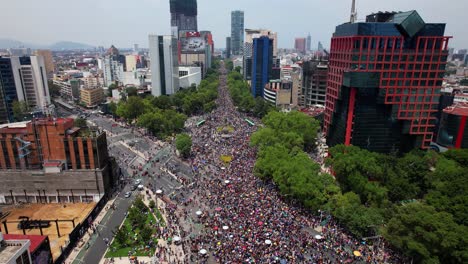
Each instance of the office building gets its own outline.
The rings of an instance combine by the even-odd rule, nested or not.
[[[149,52],[151,67],[151,93],[153,96],[168,95],[173,94],[178,91],[179,87],[178,79],[179,79],[177,52],[177,40],[174,36],[150,35],[149,38]],[[200,48],[198,44],[191,45],[187,44],[188,47],[193,48]]]
[[[231,57],[231,37],[226,37],[226,56],[224,57],[229,58]]]
[[[195,84],[196,88],[200,84],[202,77],[201,67],[191,67],[181,66],[178,68],[179,74],[179,84],[180,88],[188,88]]]
[[[197,20],[197,0],[170,0],[171,25],[173,27],[177,27],[177,31],[198,31]]]
[[[78,100],[80,97],[80,89],[81,83],[79,79],[71,79],[67,81],[53,80],[53,84],[57,85],[60,89],[60,95],[63,99],[70,100]]]
[[[310,52],[311,50],[311,37],[310,33],[309,33],[306,39],[306,51]]]
[[[318,105],[325,106],[326,93],[327,87],[328,61],[324,60],[312,60],[308,61],[303,61],[303,76],[302,95],[304,99],[304,103],[303,107],[310,107]]]
[[[88,128],[79,128],[74,126],[74,120],[70,118],[44,118],[24,122],[0,125],[0,183],[0,203],[16,203],[20,202],[33,203],[79,202],[99,201],[112,187],[117,180],[118,170],[108,155],[106,133]]]
[[[202,71],[202,78],[204,77],[207,71],[211,67],[212,61],[212,56],[214,52],[214,44],[211,32],[209,31],[201,31],[199,32],[181,32],[179,36],[179,65],[194,67],[200,67]]]
[[[444,109],[441,114],[441,118],[439,122],[439,129],[437,139],[437,143],[447,148],[457,148],[455,149],[464,148],[468,148],[468,103],[457,103]]]
[[[89,108],[98,106],[98,105],[104,101],[104,94],[103,89],[99,87],[100,88],[84,88],[80,90],[80,101],[84,104]]]
[[[296,38],[295,41],[295,49],[296,51],[302,53],[300,54],[305,54],[306,50],[306,38]]]
[[[277,57],[277,33],[271,31],[267,29],[245,29],[245,40],[243,52],[243,58],[244,62],[243,69],[243,75],[246,80],[251,80],[252,78],[251,73],[252,75],[253,47],[253,39],[263,36],[267,36],[268,38],[272,39],[273,43],[273,57]]]
[[[51,77],[55,71],[55,68],[52,53],[50,50],[35,50],[34,53],[35,56],[41,56],[44,58],[44,62],[47,76]]]
[[[124,64],[117,60],[114,60],[112,56],[108,55],[98,60],[102,61],[98,64],[102,65],[103,78],[104,86],[108,87],[109,85],[114,84],[118,84],[122,82],[123,82],[124,76]]]
[[[48,108],[51,104],[44,60],[43,56],[37,56],[21,57],[14,56],[10,57],[0,57],[0,123],[14,122],[12,106],[14,101],[24,101],[34,111],[39,111],[44,113],[48,113]]]
[[[232,55],[241,55],[243,54],[244,32],[244,12],[242,11],[237,10],[231,12],[231,43]]]
[[[353,145],[377,152],[405,152],[415,148],[428,148],[433,138],[440,92],[447,62],[449,37],[444,36],[445,24],[425,23],[416,11],[392,13],[389,19],[372,16],[374,22],[347,23],[337,26],[331,42],[324,123],[324,129],[329,147],[339,144]]]
[[[273,59],[273,40],[266,36],[261,36],[261,37],[253,39],[252,69],[252,75],[251,91],[253,97],[264,97],[264,88],[266,84],[270,81],[272,75]]]

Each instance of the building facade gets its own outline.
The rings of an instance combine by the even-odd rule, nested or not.
[[[231,37],[226,37],[226,56],[224,57],[229,58],[231,57],[232,50],[231,52]]]
[[[54,64],[52,52],[49,50],[35,50],[34,53],[35,56],[41,56],[44,58],[44,62],[47,76],[51,77],[55,71],[55,66]]]
[[[8,239],[4,238],[2,233],[0,233],[0,263],[7,264],[29,264],[33,263],[31,257],[29,250],[31,243],[28,239]]]
[[[177,27],[178,31],[198,31],[197,18],[197,0],[170,0],[171,25],[173,27]]]
[[[415,147],[428,148],[433,138],[438,102],[447,60],[449,37],[444,36],[445,24],[425,23],[416,11],[393,13],[390,19],[373,18],[376,22],[347,23],[337,26],[331,42],[324,123],[324,131],[327,136],[327,143],[331,146],[338,144],[354,145],[376,152],[408,151]]]
[[[306,50],[306,38],[296,38],[295,41],[295,49],[296,51],[302,53],[300,54],[305,54]]]
[[[244,32],[244,11],[235,10],[237,11],[231,11],[231,43],[232,55],[241,55],[243,54]]]
[[[310,52],[311,50],[311,41],[312,41],[310,33],[309,33],[306,39],[306,51]]]
[[[103,102],[104,100],[104,94],[103,89],[99,87],[100,88],[84,88],[80,90],[80,101],[88,107],[93,107],[97,106]]]
[[[252,75],[251,91],[253,97],[264,97],[264,88],[271,78],[272,74],[273,60],[273,40],[266,36],[261,36],[261,37],[253,39],[252,71],[251,77]]]
[[[328,67],[328,61],[316,60],[312,60],[303,62],[303,77],[302,94],[304,99],[304,103],[303,107],[309,107],[318,105],[325,106],[326,98],[327,83]]]
[[[194,84],[195,84],[197,88],[200,83],[202,78],[202,74],[201,69],[200,67],[188,67],[182,66],[178,68],[179,72],[179,84],[180,88],[188,88],[192,86]]]
[[[437,139],[437,143],[447,148],[468,148],[468,103],[455,103],[457,104],[448,107],[443,110],[441,114],[441,118],[439,124],[439,129]]]
[[[172,36],[150,35],[149,38],[149,48],[151,71],[151,93],[153,96],[168,95],[173,94],[178,91],[179,87],[178,78],[179,78],[177,54],[177,39]]]
[[[0,203],[35,202],[59,202],[98,201],[105,193],[109,191],[117,180],[116,166],[108,154],[106,134],[96,130],[74,127],[74,120],[69,118],[47,119],[49,118],[4,125],[0,126],[0,181],[5,184],[0,185]]]
[[[44,113],[48,113],[48,108],[51,104],[44,59],[42,56],[37,56],[21,57],[14,56],[10,57],[0,57],[0,123],[14,122],[12,106],[14,101],[24,101],[30,107],[32,111],[39,111]]]

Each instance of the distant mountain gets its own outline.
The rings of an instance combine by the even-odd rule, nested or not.
[[[66,41],[62,41],[52,44],[51,46],[47,47],[52,50],[78,50],[93,49],[94,47],[94,46],[86,44],[74,42]]]
[[[16,48],[25,47],[23,48],[40,49],[63,50],[77,50],[92,49],[95,47],[94,46],[86,44],[74,42],[67,41],[63,41],[55,43],[51,45],[45,45],[30,43],[23,43],[23,42],[12,39],[4,39],[0,38],[0,49]]]

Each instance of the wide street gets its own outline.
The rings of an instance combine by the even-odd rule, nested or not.
[[[101,116],[95,114],[91,114],[88,121],[107,132],[108,147],[110,155],[116,158],[117,162],[122,169],[123,177],[125,184],[124,189],[119,192],[115,200],[115,210],[109,209],[104,217],[98,225],[98,232],[92,236],[89,242],[89,249],[83,248],[73,263],[99,263],[107,248],[105,241],[106,238],[111,240],[113,236],[112,231],[116,229],[122,223],[131,204],[139,192],[138,190],[134,190],[130,198],[124,198],[125,192],[130,191],[136,180],[140,179],[142,184],[154,192],[160,189],[169,197],[176,198],[183,196],[183,191],[181,182],[189,183],[193,180],[193,176],[190,166],[184,163],[175,156],[173,148],[166,143],[158,141],[154,141],[150,138],[142,135],[137,131],[125,127],[109,118]]]

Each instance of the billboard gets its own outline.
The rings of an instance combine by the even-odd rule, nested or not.
[[[206,42],[204,38],[200,37],[191,37],[189,38],[181,38],[180,43],[181,41],[181,52],[184,53],[204,53],[205,51]]]

